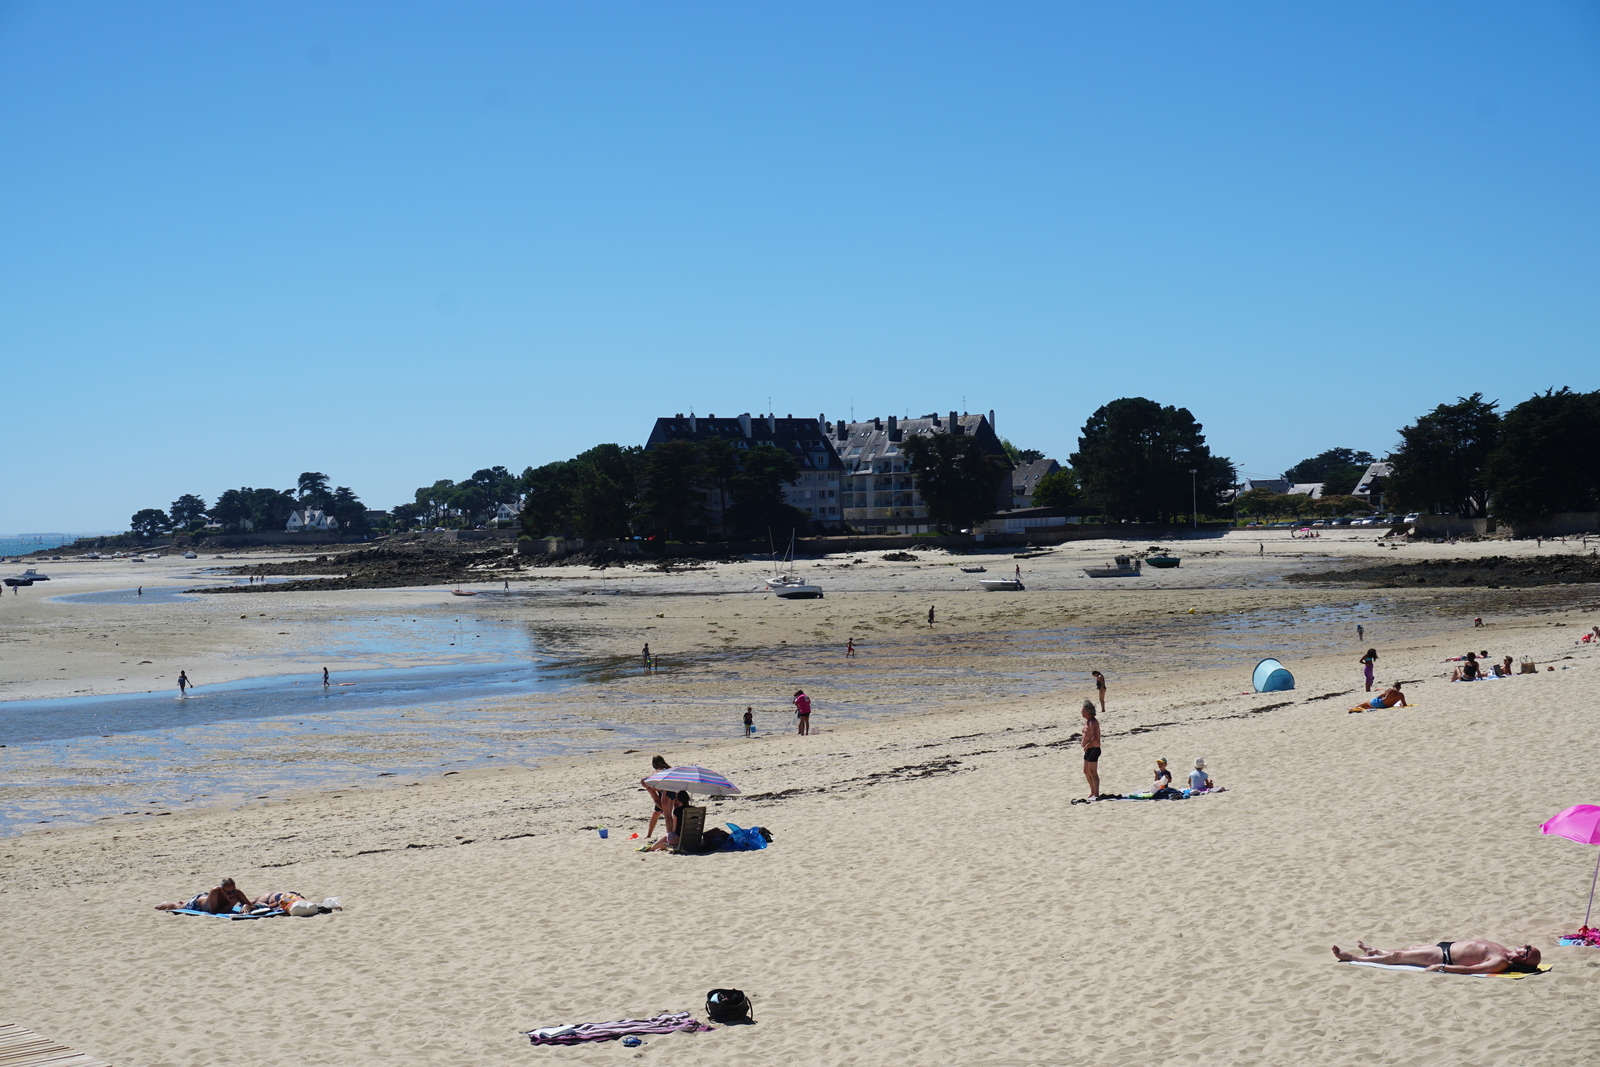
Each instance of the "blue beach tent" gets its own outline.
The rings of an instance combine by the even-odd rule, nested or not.
[[[1253,672],[1253,685],[1256,692],[1280,692],[1294,689],[1294,677],[1277,659],[1267,658],[1257,664]]]

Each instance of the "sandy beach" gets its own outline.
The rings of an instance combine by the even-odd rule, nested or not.
[[[1596,646],[1576,642],[1600,617],[1595,586],[1461,589],[1289,585],[1285,574],[1350,561],[1580,553],[1579,543],[1384,544],[1352,531],[1309,542],[1253,531],[1175,544],[1182,568],[1096,583],[1080,567],[1145,543],[1082,542],[1022,560],[917,551],[913,563],[865,555],[802,562],[827,598],[789,603],[756,593],[763,563],[715,564],[691,570],[548,568],[487,575],[470,600],[438,588],[232,595],[85,603],[72,596],[197,588],[196,570],[241,560],[41,564],[53,578],[0,604],[5,701],[169,690],[180,668],[205,688],[253,678],[490,666],[514,655],[569,671],[563,685],[430,706],[427,699],[317,731],[283,718],[229,754],[213,734],[191,738],[207,758],[280,767],[282,789],[163,798],[159,812],[82,814],[120,764],[85,738],[67,749],[29,741],[1,749],[9,802],[38,811],[35,829],[0,840],[11,1020],[117,1064],[496,1064],[693,1058],[800,1064],[1592,1063],[1600,1032],[1585,1016],[1600,975],[1600,950],[1556,947],[1580,922],[1595,849],[1537,832],[1562,807],[1597,801],[1588,755],[1596,750]],[[768,826],[775,840],[766,851],[689,856],[635,853],[649,803],[637,785],[654,753],[670,760],[721,769],[747,794],[712,803],[708,821]],[[1390,946],[1473,937],[1539,945],[1552,971],[1523,980],[1394,973],[1336,964],[1330,944]],[[569,1048],[530,1048],[521,1030],[701,1008],[707,989],[733,986],[752,994],[758,1025]],[[1175,803],[1069,803],[1085,791],[1076,733],[1091,668],[1109,675],[1102,782],[1107,793],[1146,789],[1158,755],[1183,774],[1198,755],[1225,791]],[[151,905],[202,890],[227,874],[252,894],[280,888],[343,899],[347,910],[324,917],[241,922],[164,916]],[[1471,649],[1535,660],[1539,673],[1477,684],[1449,684],[1447,658]],[[1414,707],[1347,715],[1363,689],[1357,660],[1369,644],[1379,649],[1379,681],[1403,680]],[[1295,671],[1293,692],[1248,693],[1253,660],[1271,653]],[[349,762],[347,779],[294,788],[294,764]],[[787,696],[803,686],[817,703],[813,737],[795,737]],[[1025,594],[977,592],[975,561],[995,576],[1022,567]],[[758,737],[737,736],[744,706],[757,708]],[[637,666],[645,640],[663,659],[658,674]]]

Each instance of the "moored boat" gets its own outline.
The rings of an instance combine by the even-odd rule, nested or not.
[[[986,591],[997,592],[1024,591],[1025,587],[1021,581],[1016,579],[981,579],[978,584]]]
[[[1113,566],[1092,567],[1084,567],[1083,572],[1087,577],[1096,578],[1125,577],[1139,576],[1141,572],[1141,560],[1131,560],[1129,556],[1123,555],[1115,556]]]

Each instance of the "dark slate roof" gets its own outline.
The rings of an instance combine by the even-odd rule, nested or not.
[[[900,419],[894,416],[862,422],[838,422],[829,425],[830,437],[847,471],[875,458],[900,454],[899,445],[906,437],[921,434],[959,432],[973,435],[985,452],[1004,457],[1006,453],[989,420],[981,414],[960,414],[952,412],[946,415],[931,414],[920,418]]]
[[[840,470],[842,465],[821,419],[744,414],[734,417],[680,415],[658,418],[645,446],[647,450],[670,441],[680,440],[698,443],[716,437],[725,438],[738,449],[769,445],[780,448],[794,456],[802,470]]]
[[[1012,474],[1012,483],[1018,493],[1026,492],[1030,494],[1037,486],[1039,479],[1046,475],[1060,471],[1062,466],[1055,460],[1048,458],[1021,464],[1015,467]]]

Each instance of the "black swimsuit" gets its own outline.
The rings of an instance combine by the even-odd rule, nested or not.
[[[1442,953],[1442,964],[1446,966],[1452,965],[1452,960],[1451,949],[1454,942],[1447,941],[1437,943]]]

